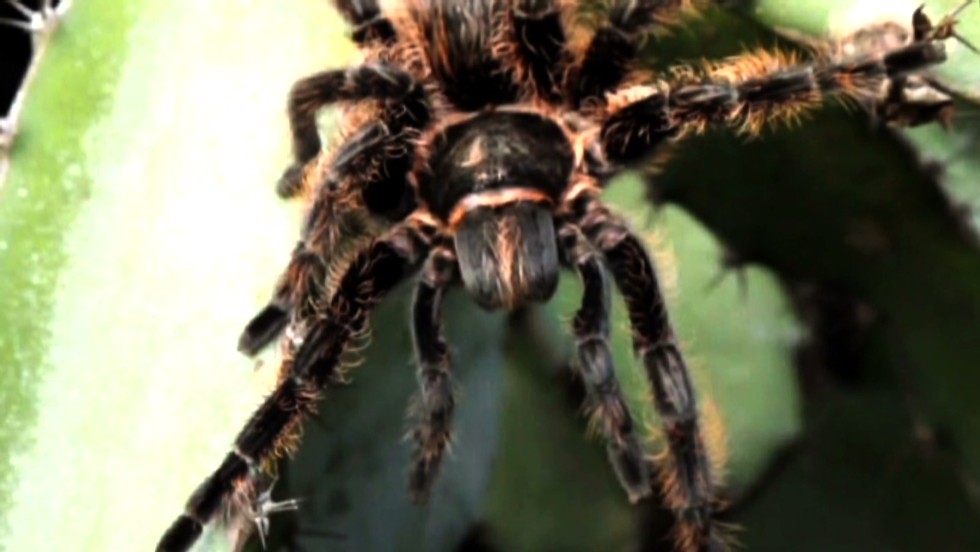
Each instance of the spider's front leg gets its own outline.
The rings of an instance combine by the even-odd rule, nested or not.
[[[157,547],[157,552],[186,552],[202,534],[204,525],[213,519],[234,489],[265,463],[279,456],[289,445],[290,439],[303,419],[312,412],[320,393],[337,377],[343,355],[353,341],[366,330],[370,312],[394,287],[417,269],[428,249],[431,231],[423,221],[410,219],[373,243],[355,257],[340,279],[336,291],[320,316],[310,321],[309,330],[299,337],[301,343],[292,358],[283,359],[292,366],[280,372],[287,375],[256,410],[239,434],[232,449],[218,468],[196,490],[187,502],[184,511],[165,532]]]
[[[352,37],[353,41],[362,47],[371,47],[379,45],[389,45],[397,39],[397,33],[391,21],[384,14],[377,0],[333,0],[334,7],[353,28]]]
[[[316,186],[303,231],[303,238],[297,245],[284,272],[277,283],[270,303],[247,324],[239,339],[238,349],[250,356],[255,355],[279,335],[289,322],[290,314],[296,319],[303,319],[314,311],[323,294],[327,278],[345,247],[357,246],[359,240],[378,235],[387,225],[404,217],[415,205],[414,192],[406,179],[414,152],[414,139],[419,129],[427,125],[431,115],[428,101],[421,87],[413,81],[406,96],[384,107],[380,119],[366,123],[347,139],[334,153],[321,183]]]
[[[345,245],[356,244],[357,238],[379,234],[377,215],[365,207],[362,193],[375,180],[381,180],[396,193],[411,193],[403,174],[382,176],[370,171],[365,179],[365,166],[386,154],[387,131],[380,123],[374,122],[366,125],[344,143],[335,154],[325,180],[317,189],[306,217],[301,239],[295,247],[286,267],[275,286],[270,302],[248,322],[239,338],[238,350],[252,357],[279,336],[289,322],[291,313],[297,319],[304,319],[312,313],[323,296],[331,264],[342,260],[341,250]],[[398,185],[390,180],[400,178],[402,182]]]
[[[281,197],[287,198],[296,195],[302,188],[305,166],[320,153],[322,145],[320,139],[316,119],[317,112],[322,108],[338,102],[358,102],[368,100],[400,100],[423,95],[421,87],[410,74],[393,65],[382,63],[378,64],[365,64],[345,69],[328,70],[308,76],[296,82],[290,91],[287,106],[287,111],[292,139],[294,161],[284,172],[277,185],[277,191]]]
[[[592,412],[592,421],[599,429],[605,439],[610,460],[622,485],[633,503],[652,493],[647,468],[631,415],[616,377],[609,345],[611,297],[608,275],[596,250],[574,224],[566,223],[559,230],[559,239],[564,261],[576,267],[583,284],[583,294],[581,306],[573,320],[572,328],[577,344],[579,360],[577,366],[586,389]]]
[[[601,251],[625,300],[631,325],[635,353],[642,361],[651,384],[655,403],[664,431],[668,450],[656,461],[665,503],[675,513],[677,521],[676,538],[679,549],[690,552],[723,550],[725,547],[713,524],[713,479],[711,467],[701,432],[691,376],[669,320],[666,305],[652,261],[639,239],[629,231],[624,221],[614,215],[595,199],[584,210],[578,224],[595,248]]]
[[[898,48],[865,52],[844,59],[824,55],[808,63],[798,63],[792,56],[762,52],[743,55],[697,69],[689,68],[674,73],[687,76],[646,86],[626,87],[610,97],[598,139],[606,159],[614,168],[645,160],[656,147],[673,138],[703,131],[712,126],[729,126],[750,134],[757,134],[766,123],[794,117],[803,110],[817,107],[824,98],[841,97],[860,101],[883,113],[887,122],[901,123],[907,119],[907,106],[890,104],[905,102],[904,95],[899,89],[897,99],[893,84],[946,61],[946,52],[942,40],[955,35],[944,33],[930,34]],[[952,103],[949,98],[939,98],[934,105],[916,106],[916,113],[939,114]],[[891,105],[890,110],[880,111],[882,105]],[[920,117],[914,118],[917,123],[927,122]]]

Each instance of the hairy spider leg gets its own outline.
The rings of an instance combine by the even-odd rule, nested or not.
[[[414,190],[407,180],[415,150],[414,140],[420,129],[428,125],[431,117],[429,104],[421,86],[413,85],[406,96],[384,107],[379,119],[366,123],[349,137],[336,151],[322,183],[316,187],[302,233],[302,239],[297,245],[284,272],[277,283],[271,302],[247,324],[239,339],[238,350],[252,357],[274,340],[287,326],[290,314],[301,319],[311,315],[323,294],[326,282],[343,241],[354,244],[358,239],[376,236],[393,221],[402,220],[415,206]],[[295,305],[301,308],[293,313]]]
[[[619,165],[643,160],[660,144],[675,136],[701,132],[713,125],[730,125],[752,134],[758,133],[767,121],[795,116],[803,109],[817,106],[825,96],[840,96],[862,99],[873,99],[877,97],[885,80],[919,71],[942,62],[946,59],[944,44],[931,41],[915,43],[893,50],[837,63],[796,64],[791,57],[760,53],[736,57],[708,68],[703,75],[657,86],[637,87],[623,91],[621,100],[611,100],[610,115],[603,123],[599,139],[607,160]]]
[[[280,335],[287,325],[295,306],[299,306],[295,317],[302,319],[312,314],[322,296],[328,276],[328,267],[324,260],[334,255],[342,238],[352,239],[370,234],[369,223],[359,210],[345,210],[349,205],[339,199],[341,183],[350,179],[362,183],[365,160],[370,163],[372,159],[384,156],[387,148],[383,140],[387,132],[380,123],[374,122],[366,125],[351,137],[338,149],[325,182],[319,186],[305,222],[301,239],[295,247],[285,270],[278,280],[269,304],[249,321],[239,338],[238,350],[249,356],[254,356]],[[358,191],[356,185],[347,187]],[[405,170],[399,177],[404,179]]]
[[[285,328],[296,304],[300,307],[295,314],[297,318],[304,318],[312,313],[321,297],[328,277],[329,268],[325,260],[335,257],[343,239],[350,241],[372,234],[375,227],[361,209],[351,209],[352,196],[363,191],[365,180],[381,180],[383,184],[392,184],[390,180],[398,180],[401,184],[387,186],[397,191],[397,186],[410,188],[404,181],[407,167],[394,174],[379,174],[371,168],[377,159],[384,158],[388,149],[388,130],[382,123],[375,121],[365,125],[338,148],[325,179],[317,188],[302,231],[302,238],[295,247],[286,268],[276,284],[269,304],[249,321],[239,338],[238,350],[249,356],[254,356],[280,335]]]
[[[583,108],[590,102],[603,103],[606,93],[616,89],[634,69],[633,65],[647,36],[658,27],[672,24],[681,10],[692,4],[692,0],[615,0],[609,8],[606,20],[594,33],[580,58],[567,72],[563,87],[566,99],[572,108]]]
[[[488,107],[510,104],[520,100],[520,90],[501,59],[495,55],[493,44],[498,43],[501,17],[505,14],[506,4],[501,0],[409,0],[405,2],[407,18],[404,24],[412,30],[421,46],[424,69],[439,85],[439,90],[450,104],[463,112],[476,112]]]
[[[416,420],[416,426],[412,433],[416,446],[410,473],[409,490],[414,500],[424,502],[430,494],[432,485],[436,477],[445,451],[451,439],[452,421],[455,404],[451,379],[452,363],[447,345],[442,335],[441,310],[444,293],[449,285],[459,280],[457,258],[449,247],[444,246],[433,249],[423,268],[420,280],[416,289],[412,310],[413,318],[413,333],[416,355],[420,392],[413,405],[412,413]]]
[[[202,534],[204,525],[214,518],[226,498],[260,466],[283,453],[303,418],[313,412],[321,391],[340,375],[342,354],[366,330],[371,309],[394,287],[417,270],[429,248],[429,229],[415,218],[397,227],[356,256],[342,278],[322,317],[313,322],[293,358],[283,360],[293,364],[283,379],[250,418],[236,438],[234,446],[217,469],[196,490],[185,505],[185,510],[169,527],[157,546],[157,552],[186,552]]]
[[[576,365],[585,387],[591,412],[591,420],[605,438],[610,462],[632,503],[652,494],[649,473],[635,429],[634,422],[616,377],[609,344],[610,334],[611,293],[608,275],[597,252],[577,227],[570,223],[564,223],[559,231],[559,238],[565,261],[575,267],[583,283],[583,295],[581,305],[572,322],[572,330],[576,341],[579,361]]]
[[[391,44],[397,40],[397,34],[393,24],[384,14],[377,0],[333,0],[334,7],[352,27],[352,40],[361,47],[372,47]]]
[[[284,172],[277,186],[277,191],[282,198],[291,197],[300,191],[304,166],[321,152],[321,146],[316,119],[316,112],[324,106],[343,101],[354,102],[369,100],[399,100],[421,87],[410,74],[396,66],[384,63],[368,63],[348,68],[324,71],[306,77],[296,82],[290,90],[287,105],[287,111],[292,139],[294,161]]]
[[[561,84],[568,56],[566,48],[565,20],[567,0],[509,0],[501,27],[499,40],[494,43],[495,54],[510,68],[516,81],[533,92],[535,96],[556,105],[561,102]]]
[[[320,257],[308,249],[304,241],[299,241],[295,247],[285,272],[281,275],[273,293],[273,297],[267,305],[249,321],[239,337],[238,350],[248,356],[255,356],[280,335],[288,325],[295,305],[300,301],[311,310],[315,308],[314,302],[322,296],[321,289],[327,278],[327,268]]]
[[[667,446],[665,453],[655,460],[665,504],[675,513],[677,523],[675,535],[678,548],[686,552],[722,550],[726,547],[714,527],[712,516],[713,475],[700,427],[692,380],[669,319],[666,305],[652,260],[637,237],[631,233],[624,221],[596,201],[588,203],[578,224],[593,245],[602,252],[625,301],[631,325],[635,355],[641,359],[652,387],[654,402],[662,425]]]
[[[916,126],[930,122],[937,121],[948,129],[952,123],[955,93],[936,80],[926,75],[898,75],[890,80],[883,100],[873,106],[873,112],[880,119],[903,126]],[[938,24],[934,24],[924,11],[925,5],[918,7],[912,16],[913,42],[924,42],[953,38],[974,52],[979,53],[977,48],[956,31],[957,17],[972,4],[974,0],[967,0],[958,7],[942,18]]]

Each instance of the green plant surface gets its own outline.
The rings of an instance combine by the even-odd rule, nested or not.
[[[273,199],[272,185],[288,155],[283,109],[290,82],[349,51],[337,21],[322,3],[293,1],[287,3],[249,2],[227,8],[208,3],[78,1],[55,36],[29,94],[7,181],[0,190],[0,397],[4,412],[1,439],[0,541],[7,550],[149,550],[195,486],[217,463],[273,376],[268,368],[253,374],[252,364],[235,353],[236,332],[263,300],[289,250],[296,224],[290,210]]]
[[[976,175],[980,174],[980,106],[965,101],[957,104],[956,116],[950,129],[944,129],[933,126],[922,127],[910,130],[907,135],[926,163],[931,163],[936,171],[945,191],[949,193],[957,207],[963,211],[964,219],[972,223],[974,233],[980,232],[980,178]]]
[[[964,485],[955,457],[940,451],[910,432],[906,398],[894,390],[864,390],[834,396],[810,413],[807,436],[772,476],[764,491],[742,507],[739,517],[743,527],[738,537],[748,551],[796,550],[801,552],[889,550],[899,552],[938,550],[963,551],[980,549],[980,532],[976,531],[977,504]]]

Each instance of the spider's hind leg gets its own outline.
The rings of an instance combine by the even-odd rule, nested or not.
[[[561,81],[567,59],[565,24],[563,20],[566,2],[562,0],[510,0],[500,38],[495,45],[495,50],[513,72],[518,83],[529,86],[538,97],[554,103],[561,100]]]
[[[579,360],[578,367],[587,392],[594,422],[605,438],[610,460],[622,485],[633,503],[651,493],[648,471],[640,444],[634,429],[634,422],[624,398],[615,374],[609,344],[611,300],[608,276],[596,251],[578,228],[571,224],[565,224],[558,232],[565,261],[575,266],[584,284],[582,304],[573,321],[573,332],[577,342]]]
[[[394,42],[397,38],[397,34],[393,24],[384,14],[377,0],[333,0],[334,7],[346,20],[352,27],[352,40],[361,47],[371,47],[379,44],[384,45]]]
[[[400,221],[415,208],[415,192],[406,179],[415,150],[413,141],[418,129],[427,125],[430,115],[428,103],[420,87],[414,87],[409,95],[383,110],[380,119],[365,124],[337,149],[323,183],[317,186],[303,231],[303,236],[278,282],[270,303],[248,323],[239,340],[239,350],[251,357],[279,336],[291,317],[303,319],[313,311],[321,297],[328,277],[342,253],[363,238],[378,235],[393,222]],[[296,306],[304,307],[295,313]]]
[[[667,446],[665,453],[656,460],[664,502],[676,515],[676,538],[679,550],[687,552],[724,550],[726,546],[712,520],[714,506],[712,470],[700,426],[691,376],[671,325],[652,261],[638,238],[630,232],[625,223],[594,200],[586,209],[579,224],[588,238],[603,254],[626,303],[631,324],[635,354],[642,360],[651,384],[656,407],[662,424]]]
[[[413,408],[418,423],[412,434],[417,446],[411,469],[410,482],[410,492],[415,500],[421,502],[427,499],[441,463],[443,455],[451,439],[452,418],[455,404],[450,376],[451,361],[447,346],[443,338],[440,321],[442,301],[445,289],[459,278],[456,256],[449,249],[444,247],[433,250],[424,267],[416,292],[413,307],[413,320],[414,338],[418,368],[418,378],[421,390]]]

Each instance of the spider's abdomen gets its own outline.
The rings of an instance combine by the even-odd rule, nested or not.
[[[455,243],[461,275],[466,289],[479,305],[490,310],[501,308],[512,309],[530,301],[545,301],[553,295],[558,283],[559,265],[552,210],[548,206],[528,201],[520,201],[500,207],[479,207],[467,213],[459,223],[455,236]]]

